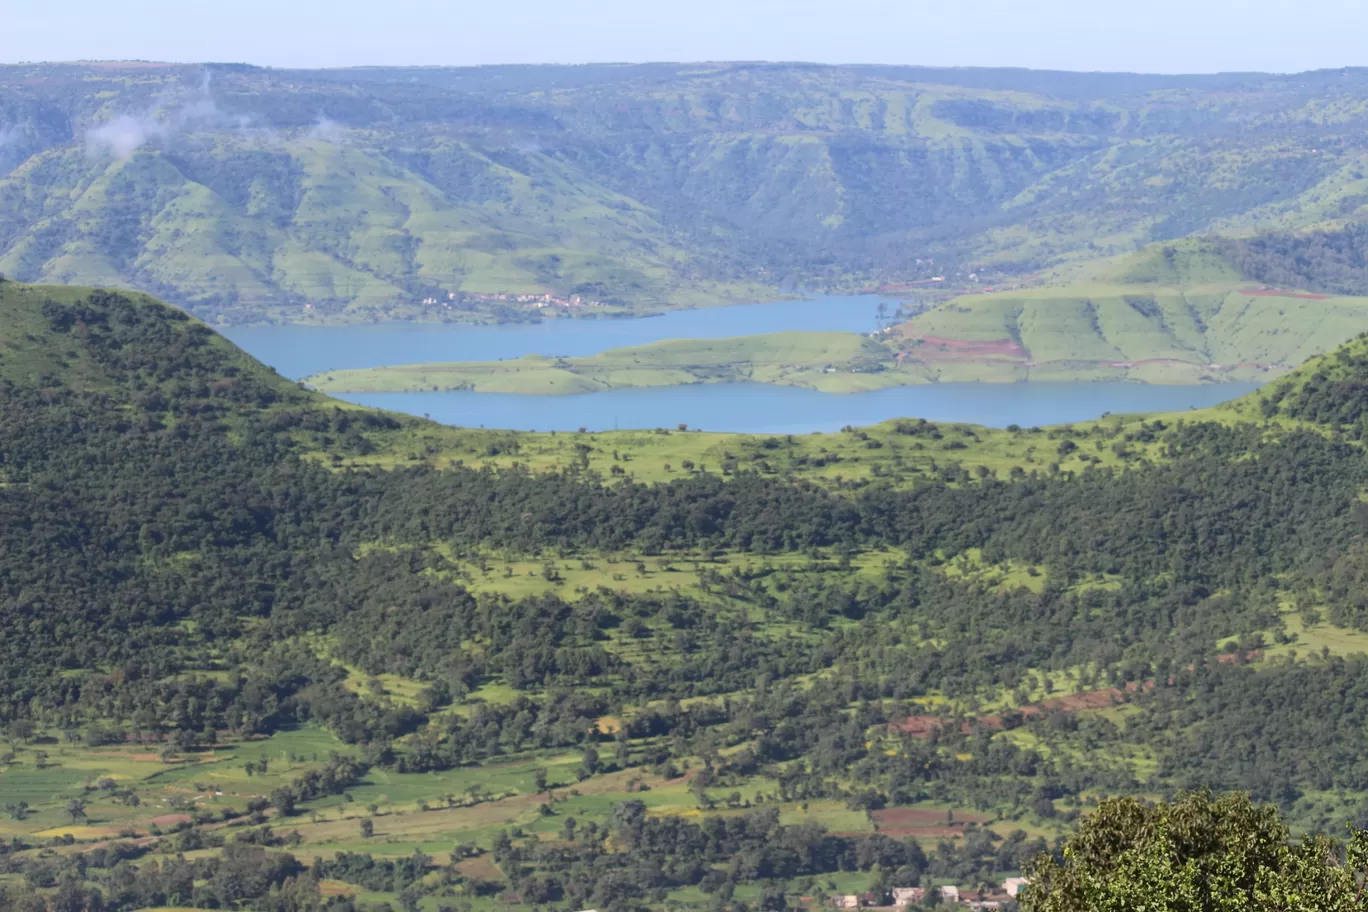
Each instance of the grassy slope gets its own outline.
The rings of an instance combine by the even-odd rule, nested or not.
[[[178,159],[146,150],[123,162],[90,158],[79,148],[50,149],[0,179],[0,199],[11,198],[10,209],[31,208],[32,231],[0,251],[0,272],[34,281],[154,289],[203,316],[297,322],[365,322],[377,319],[451,319],[451,313],[419,303],[424,296],[452,291],[471,293],[565,293],[583,284],[595,285],[643,310],[773,298],[772,288],[742,281],[682,283],[675,272],[682,255],[666,238],[667,232],[648,208],[585,180],[558,173],[547,162],[525,175],[479,159],[506,190],[497,200],[452,200],[422,177],[373,150],[303,136],[268,148],[286,157],[298,174],[292,188],[253,182],[254,200],[238,206],[185,172],[195,173]],[[251,172],[249,156],[262,150],[233,136],[204,135],[204,158],[216,167]],[[147,220],[135,237],[114,230],[114,221]],[[263,211],[284,206],[284,215]]]
[[[919,315],[894,329],[908,359],[955,375],[1047,380],[1084,379],[1179,383],[1266,379],[1287,371],[1368,328],[1368,298],[1341,296],[1298,297],[1296,292],[1251,294],[1258,287],[1241,280],[1235,268],[1203,241],[1190,241],[1171,245],[1154,245],[1130,257],[1090,262],[1054,275],[1055,284],[1040,288],[961,297]]]

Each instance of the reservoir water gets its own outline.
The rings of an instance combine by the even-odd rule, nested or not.
[[[557,396],[459,392],[353,394],[341,397],[357,403],[423,416],[451,425],[522,430],[556,430],[673,427],[680,423],[710,431],[769,433],[831,432],[847,425],[868,425],[901,416],[1003,427],[1013,423],[1025,427],[1094,419],[1106,413],[1173,411],[1210,406],[1250,392],[1256,384],[1169,386],[1103,382],[1095,383],[941,384],[834,395],[800,388],[747,383],[616,390],[585,395]],[[426,362],[517,358],[527,354],[583,356],[614,348],[673,338],[714,338],[789,330],[868,332],[875,328],[879,297],[847,296],[675,312],[646,319],[580,319],[491,326],[397,324],[326,327],[295,326],[234,328],[223,335],[285,376],[297,379],[325,370]]]
[[[429,417],[450,425],[521,430],[559,431],[673,427],[680,423],[707,431],[786,434],[837,431],[845,425],[865,426],[898,417],[919,417],[942,422],[958,421],[995,427],[1048,425],[1095,419],[1106,413],[1173,411],[1210,406],[1252,391],[1257,385],[1245,383],[1193,386],[1164,386],[1114,382],[1093,383],[937,384],[846,394],[830,394],[802,388],[746,383],[617,390],[568,396],[456,392],[351,394],[341,397],[360,404]]]

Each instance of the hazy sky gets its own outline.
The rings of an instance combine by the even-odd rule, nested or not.
[[[0,62],[126,58],[184,61],[238,61],[277,66],[308,66],[706,60],[789,60],[940,65],[982,65],[1155,72],[1292,71],[1368,64],[1368,0],[897,0],[210,0],[0,0]]]

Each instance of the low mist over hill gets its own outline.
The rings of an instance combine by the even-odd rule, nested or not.
[[[1143,243],[1194,234],[1337,227],[1368,212],[1368,71],[1181,77],[1015,71],[743,64],[286,71],[231,65],[127,64],[15,65],[0,68],[0,271],[22,280],[123,285],[153,291],[208,318],[233,321],[448,316],[452,309],[488,307],[480,296],[514,292],[572,295],[638,309],[755,298],[786,288],[853,288],[971,271],[1020,272],[1066,260],[1126,253]]]

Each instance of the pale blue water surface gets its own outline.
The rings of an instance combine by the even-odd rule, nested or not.
[[[547,395],[453,392],[349,394],[341,397],[356,403],[428,417],[452,425],[522,430],[557,431],[674,427],[678,424],[709,431],[783,434],[836,431],[846,425],[865,426],[898,417],[918,417],[941,422],[963,422],[995,427],[1048,425],[1095,419],[1106,413],[1172,411],[1213,405],[1253,390],[1257,384],[1243,383],[1194,386],[1164,386],[1114,382],[1089,383],[1027,383],[1005,384],[945,383],[844,394],[825,393],[803,388],[746,383],[613,390],[578,395]]]
[[[814,331],[872,332],[876,327],[876,311],[880,298],[873,296],[834,296],[811,299],[671,312],[655,317],[631,319],[552,319],[539,324],[512,324],[477,326],[454,324],[389,324],[342,326],[263,326],[224,329],[223,335],[287,377],[298,379],[324,371],[431,362],[502,360],[531,354],[572,357],[592,355],[609,349],[677,338],[718,338],[793,330]],[[888,301],[889,313],[897,309],[897,301]]]
[[[1014,423],[1025,427],[1094,419],[1106,413],[1169,411],[1205,407],[1245,394],[1258,386],[1252,382],[1182,387],[1099,381],[1095,383],[938,384],[845,394],[749,383],[618,390],[571,396],[458,392],[347,394],[348,401],[427,417],[451,425],[528,430],[556,430],[673,427],[682,423],[703,430],[762,433],[804,433],[871,424],[901,416],[1003,427]],[[875,328],[879,297],[847,296],[675,312],[644,319],[561,319],[543,323],[487,326],[401,324],[331,327],[247,327],[227,330],[224,335],[253,355],[294,380],[327,370],[410,363],[518,358],[528,354],[583,356],[614,348],[673,338],[713,338],[790,330],[868,332]]]

